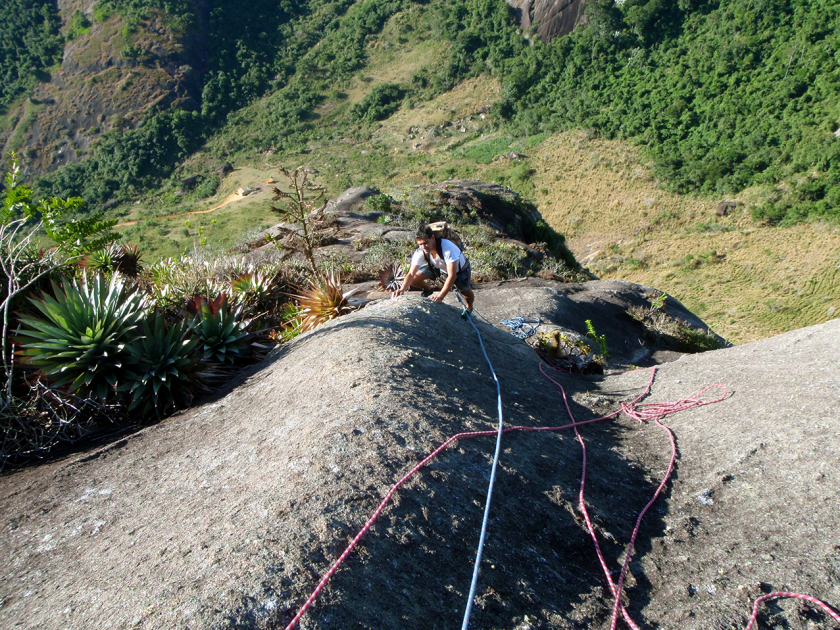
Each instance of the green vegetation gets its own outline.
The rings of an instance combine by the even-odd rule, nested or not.
[[[141,293],[127,290],[119,275],[114,275],[109,283],[103,276],[70,280],[59,285],[53,285],[52,296],[48,295],[31,300],[39,315],[21,315],[22,330],[18,334],[16,341],[22,348],[21,356],[25,364],[41,371],[58,388],[66,386],[71,393],[79,392],[85,397],[93,397],[105,402],[117,386],[131,375],[131,367],[125,346],[140,338],[139,325],[144,316]]]
[[[692,326],[682,319],[669,315],[665,309],[668,296],[664,293],[653,292],[649,297],[649,303],[647,307],[637,306],[631,307],[627,312],[632,318],[644,325],[648,336],[655,341],[656,345],[674,349],[682,352],[697,353],[720,348],[720,343],[716,335],[709,329],[704,330]]]
[[[86,15],[81,10],[76,10],[71,17],[66,36],[69,41],[84,36],[89,35],[92,23]]]
[[[472,144],[460,150],[459,154],[466,158],[474,161],[480,164],[490,164],[495,158],[509,149],[513,138],[507,137],[502,137],[478,143]]]
[[[64,41],[58,30],[60,23],[56,0],[5,0],[0,16],[0,113],[4,112],[20,95],[26,93],[39,78],[43,78],[45,71],[60,60]]]
[[[374,87],[365,97],[362,101],[351,107],[350,116],[355,122],[372,123],[387,118],[399,109],[405,91],[398,85],[385,83]]]
[[[588,4],[589,24],[556,41],[530,45],[511,21],[511,9],[501,0],[354,0],[314,0],[303,2],[257,0],[245,15],[239,5],[227,0],[213,4],[207,25],[208,50],[213,51],[202,78],[201,109],[151,113],[141,129],[111,131],[90,148],[87,160],[44,177],[38,188],[46,195],[80,195],[90,203],[127,199],[164,183],[176,167],[202,146],[218,159],[247,159],[257,153],[289,154],[345,137],[359,143],[370,139],[377,122],[429,100],[468,78],[491,73],[504,87],[486,124],[500,135],[483,141],[466,133],[445,159],[429,169],[419,153],[415,163],[431,180],[468,175],[472,164],[486,165],[528,137],[538,143],[546,134],[580,126],[612,138],[627,138],[643,146],[655,165],[655,175],[673,191],[723,195],[758,186],[763,201],[752,209],[755,219],[784,225],[810,217],[837,218],[840,211],[840,143],[832,134],[840,118],[840,82],[835,51],[840,45],[840,8],[826,0],[730,0],[629,0],[621,6],[602,0]],[[371,55],[387,46],[417,46],[433,41],[436,60],[398,78],[384,77],[365,87]],[[109,0],[97,4],[98,19],[117,12],[128,26],[156,13],[185,28],[196,21],[186,0]],[[495,163],[488,175],[528,196],[536,194],[528,164]],[[370,177],[390,176],[409,161],[371,151],[356,166]],[[349,174],[336,185],[359,184]]]
[[[710,2],[688,2],[681,0],[628,0],[620,9],[607,0],[587,5],[591,25],[549,45],[538,44],[505,63],[501,73],[505,84],[503,111],[513,128],[526,132],[559,130],[571,126],[592,127],[611,137],[630,138],[646,147],[654,159],[658,176],[673,190],[729,193],[757,184],[776,188],[754,215],[774,223],[792,223],[809,216],[839,217],[840,213],[840,143],[832,134],[839,120],[840,69],[835,52],[840,46],[840,5],[826,1],[786,0]]]
[[[599,350],[597,354],[604,362],[609,359],[608,345],[607,344],[606,335],[598,335],[591,320],[585,320],[585,324],[587,331],[587,337],[593,341],[597,346]]]

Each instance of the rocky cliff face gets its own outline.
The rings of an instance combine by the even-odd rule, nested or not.
[[[378,302],[286,344],[227,394],[108,446],[0,478],[0,623],[3,627],[81,629],[112,627],[161,628],[282,628],[396,480],[451,434],[496,427],[496,391],[474,332],[452,304],[437,305],[414,294]],[[838,439],[836,347],[840,344],[840,320],[749,345],[680,358],[659,368],[646,402],[684,399],[717,382],[730,392],[723,402],[668,416],[679,450],[676,476],[644,522],[627,579],[626,606],[636,622],[647,627],[698,629],[744,626],[753,599],[767,589],[802,591],[834,604],[840,603],[840,515],[836,508]],[[305,617],[304,629],[420,629],[460,627],[494,443],[491,437],[460,441],[402,489]],[[581,457],[575,437],[563,432],[506,434],[472,627],[585,629],[605,627],[613,604],[577,505]],[[669,461],[669,441],[659,428],[624,418],[581,429],[588,448],[587,501],[609,568],[617,569],[637,511],[645,505]],[[645,342],[644,331],[622,312],[642,296],[643,288],[621,282],[562,285],[532,279],[488,285],[477,290],[476,307],[488,320],[535,313],[554,325],[580,329],[583,316],[595,320],[625,365]],[[537,354],[503,329],[477,323],[501,383],[506,423],[534,427],[565,425],[569,421],[557,387],[541,376]],[[644,391],[651,372],[638,370],[597,377],[551,373],[566,389],[575,418],[582,421],[611,412]],[[781,603],[762,619],[768,629],[821,627],[822,618],[803,607]]]
[[[165,25],[159,14],[128,30],[116,13],[100,23],[91,16],[95,3],[72,0],[59,0],[58,4],[65,32],[74,12],[78,10],[86,13],[92,22],[89,34],[67,42],[60,67],[52,73],[49,82],[37,84],[32,97],[20,107],[14,128],[0,134],[0,141],[6,151],[17,149],[30,173],[42,174],[79,159],[91,142],[110,129],[135,127],[149,110],[164,109],[177,105],[197,105],[200,86],[197,75],[202,64],[199,38],[193,33],[178,33]]]
[[[561,37],[571,32],[579,22],[583,21],[586,0],[507,0],[508,4],[515,8],[519,11],[520,25],[523,29],[535,28],[541,40],[546,43],[556,38]]]

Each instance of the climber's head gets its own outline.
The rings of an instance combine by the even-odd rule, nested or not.
[[[419,248],[426,254],[427,254],[435,250],[436,247],[434,231],[427,225],[419,228],[415,236],[415,239]]]

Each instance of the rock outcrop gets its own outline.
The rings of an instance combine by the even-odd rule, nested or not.
[[[19,130],[0,130],[0,144],[8,151],[15,136],[19,136],[21,157],[29,176],[40,175],[81,159],[88,147],[106,131],[117,128],[133,128],[139,125],[147,113],[177,107],[196,108],[200,95],[201,43],[192,35],[176,35],[160,16],[143,20],[132,38],[136,58],[127,52],[122,22],[116,13],[102,22],[91,19],[95,3],[76,0],[59,0],[58,7],[65,31],[75,10],[83,11],[91,18],[90,33],[67,43],[59,69],[51,73],[50,81],[36,84],[31,98],[26,101],[18,115]]]
[[[546,43],[556,38],[561,37],[571,32],[584,18],[586,0],[505,0],[513,7],[519,11],[519,24],[522,29],[535,27],[541,40]]]
[[[377,302],[284,345],[223,396],[101,448],[0,477],[0,558],[0,626],[28,628],[282,628],[398,477],[449,436],[460,431],[492,429],[496,421],[496,391],[472,329],[455,308],[412,296]],[[687,398],[712,383],[722,383],[730,392],[725,401],[667,417],[677,439],[679,458],[675,477],[643,525],[627,584],[627,607],[637,622],[649,627],[696,629],[744,625],[753,598],[766,589],[803,591],[835,604],[840,603],[840,514],[837,509],[840,382],[835,353],[840,341],[840,319],[749,345],[689,356],[659,367],[648,401]],[[493,448],[492,437],[458,443],[402,489],[305,618],[304,628],[394,628],[459,627],[468,586]],[[506,434],[472,628],[598,628],[608,619],[611,603],[597,559],[576,507],[580,468],[580,447],[570,434]],[[607,560],[614,569],[632,529],[634,514],[646,503],[668,461],[669,443],[658,428],[621,419],[583,428],[589,456],[587,500]],[[531,280],[490,285],[477,291],[476,309],[490,320],[536,312],[554,324],[576,328],[584,316],[603,328],[623,363],[645,339],[643,329],[621,311],[644,291],[626,283],[554,284]],[[510,425],[555,426],[568,422],[557,388],[541,376],[535,351],[499,328],[477,323],[501,382],[506,420]],[[564,386],[578,421],[611,412],[643,391],[651,372],[636,370],[599,377],[553,374]],[[771,610],[770,628],[826,627],[802,607],[783,603]]]

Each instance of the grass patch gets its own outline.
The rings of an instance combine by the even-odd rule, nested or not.
[[[508,151],[513,140],[511,137],[502,137],[480,142],[469,145],[461,149],[458,153],[460,156],[479,164],[490,164],[495,157]]]
[[[9,152],[14,152],[21,148],[23,145],[26,134],[36,119],[40,111],[44,109],[45,105],[41,104],[33,104],[32,99],[27,99],[24,104],[24,108],[23,113],[16,125],[7,146]]]

